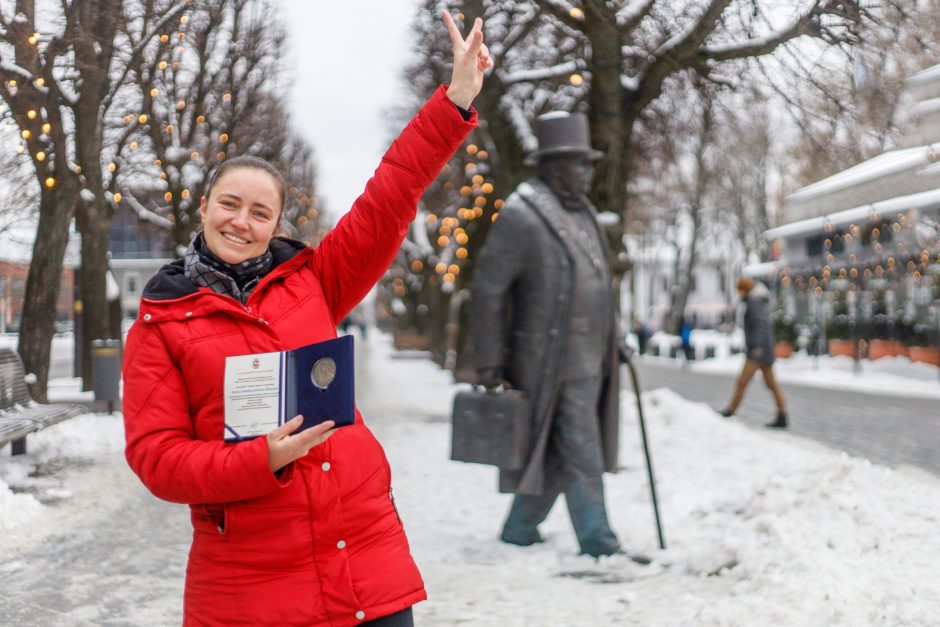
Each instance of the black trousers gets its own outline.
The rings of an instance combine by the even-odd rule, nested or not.
[[[414,627],[413,613],[411,607],[404,610],[372,620],[364,621],[361,625],[368,625],[378,627]]]

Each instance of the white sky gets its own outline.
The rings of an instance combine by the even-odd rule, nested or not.
[[[347,211],[377,166],[389,138],[382,111],[402,100],[404,94],[402,72],[408,58],[410,31],[416,0],[386,0],[361,4],[353,11],[348,3],[301,0],[281,0],[290,39],[287,60],[295,64],[287,69],[296,77],[292,95],[292,107],[295,125],[314,146],[318,168],[319,196],[324,199],[328,215],[334,220]]]

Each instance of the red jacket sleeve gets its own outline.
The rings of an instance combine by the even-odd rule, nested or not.
[[[279,489],[282,485],[269,468],[266,437],[229,445],[222,441],[196,441],[186,388],[181,372],[176,366],[158,328],[137,321],[128,335],[124,363],[124,392],[123,403],[126,444],[125,454],[129,465],[151,492],[159,498],[176,503],[201,504],[228,502],[258,497]]]
[[[446,90],[442,85],[410,122],[386,153],[362,195],[356,200],[351,209],[317,247],[312,263],[318,275],[334,321],[339,322],[368,292],[390,266],[415,215],[417,203],[425,190],[476,125],[476,112],[466,121],[446,95]]]

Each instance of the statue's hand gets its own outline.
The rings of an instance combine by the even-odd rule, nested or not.
[[[634,352],[633,348],[628,345],[625,337],[618,338],[617,346],[618,356],[621,363],[626,364],[630,363]]]
[[[488,390],[493,390],[503,384],[503,372],[502,368],[484,368],[477,371],[478,376],[477,379],[478,383]]]

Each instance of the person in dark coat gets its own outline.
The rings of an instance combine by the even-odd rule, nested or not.
[[[540,149],[528,158],[539,174],[520,185],[507,200],[478,256],[470,313],[474,360],[480,383],[490,389],[504,382],[524,392],[532,403],[530,452],[523,470],[500,469],[500,490],[517,494],[500,536],[504,542],[524,546],[543,541],[537,528],[563,493],[582,553],[597,556],[620,552],[620,545],[608,522],[601,474],[616,470],[618,438],[618,365],[615,309],[607,244],[596,220],[597,211],[585,197],[594,171],[591,162],[601,154],[590,148],[586,116],[559,112],[542,116],[536,121]]]
[[[636,337],[638,348],[638,352],[641,356],[645,354],[649,339],[652,334],[647,324],[635,318],[632,327],[632,331]]]
[[[774,421],[765,426],[773,428],[786,428],[788,424],[786,402],[781,389],[775,378],[772,367],[774,360],[774,340],[769,311],[769,292],[763,284],[745,276],[738,279],[737,288],[740,299],[745,302],[744,326],[746,357],[745,364],[737,380],[731,401],[720,413],[727,418],[733,415],[739,406],[747,387],[755,373],[760,370],[766,385],[773,395],[777,408],[777,415]]]

